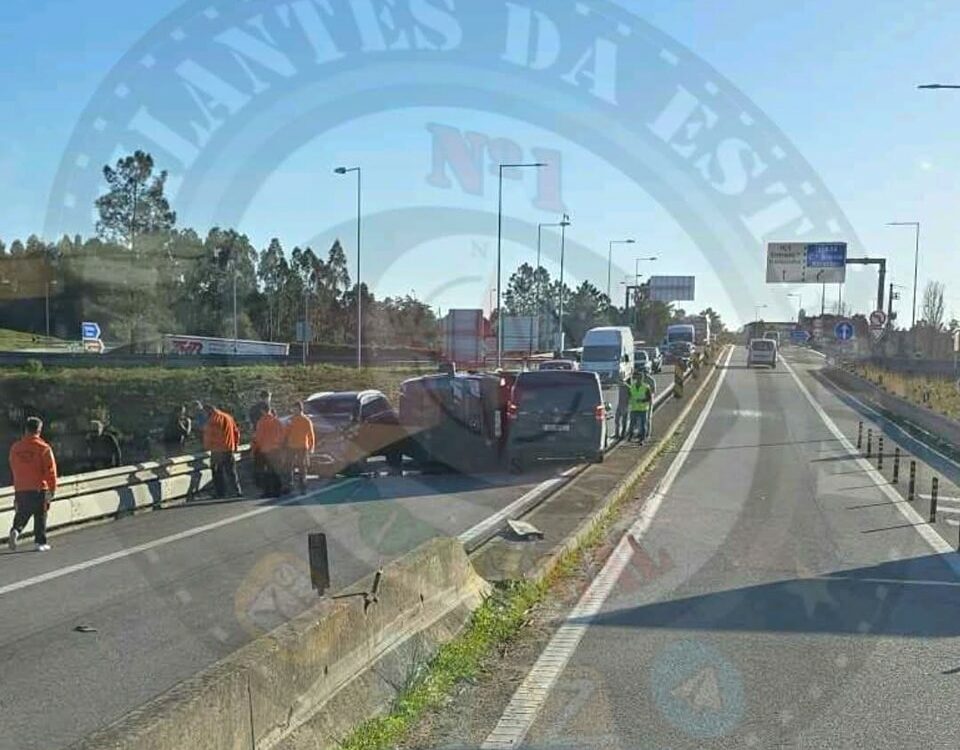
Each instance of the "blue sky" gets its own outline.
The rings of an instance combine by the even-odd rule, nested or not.
[[[958,151],[955,134],[960,108],[960,91],[916,91],[917,82],[960,82],[954,42],[960,25],[960,3],[839,0],[835,2],[671,0],[621,3],[691,50],[733,84],[781,128],[833,194],[868,252],[889,257],[894,282],[911,284],[913,239],[910,230],[884,227],[891,220],[922,221],[920,286],[931,277],[947,283],[947,310],[960,316],[960,265],[956,261]],[[489,191],[482,200],[427,185],[430,141],[424,124],[437,122],[488,133],[508,133],[518,141],[558,149],[564,153],[564,199],[574,218],[570,241],[605,255],[608,238],[637,236],[638,248],[617,248],[619,267],[614,285],[632,270],[634,254],[660,254],[655,273],[697,273],[700,286],[695,306],[713,305],[734,322],[748,316],[710,271],[685,231],[639,187],[626,182],[614,165],[596,164],[590,155],[549,132],[479,109],[399,109],[350,121],[297,148],[271,169],[237,223],[261,246],[277,235],[289,248],[352,216],[353,196],[348,186],[329,175],[329,166],[342,162],[377,163],[365,173],[365,202],[369,211],[436,201],[464,210],[491,209]],[[182,3],[169,0],[134,3],[117,0],[12,0],[0,6],[6,64],[0,68],[6,115],[0,119],[0,238],[6,241],[43,230],[54,178],[74,127],[105,77],[139,39]],[[459,286],[448,282],[464,269],[428,242],[393,263],[370,261],[377,294],[415,293],[440,307],[485,305],[494,276],[489,247],[479,272]],[[534,180],[530,177],[507,186],[504,202],[511,217],[533,224],[553,219],[533,206]],[[757,284],[752,289],[755,301],[785,315],[793,306],[784,288]],[[179,204],[182,222],[205,231],[210,212]],[[530,257],[530,246],[506,243],[505,268]],[[846,298],[862,311],[870,304],[870,283],[851,289]],[[607,268],[601,262],[580,273],[604,288]],[[211,170],[209,190],[221,194],[232,175]],[[819,289],[803,288],[807,308],[819,305]],[[908,313],[910,290],[905,288],[901,310]],[[418,184],[403,187],[412,174]]]

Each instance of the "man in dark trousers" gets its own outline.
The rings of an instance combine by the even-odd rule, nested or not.
[[[627,437],[629,422],[629,416],[630,386],[628,381],[621,380],[617,386],[617,399],[615,415],[615,419],[616,437],[624,441]]]
[[[259,400],[249,409],[248,416],[251,430],[255,432],[262,417],[271,410],[272,395],[269,390],[262,390],[259,394]],[[264,482],[268,480],[269,470],[265,463],[265,455],[254,450],[253,455],[253,472],[255,485],[261,490],[265,489]]]
[[[11,446],[9,457],[10,468],[13,476],[15,515],[8,539],[11,550],[15,549],[28,520],[33,517],[34,540],[37,551],[46,551],[50,549],[46,536],[46,518],[50,503],[56,490],[57,478],[57,466],[51,446],[40,437],[43,424],[39,417],[31,417],[26,420],[24,437]]]
[[[112,432],[106,431],[103,422],[94,419],[90,424],[90,430],[86,437],[89,468],[92,471],[122,466],[122,456],[120,446],[116,437]]]
[[[235,420],[231,415],[209,404],[203,404],[206,418],[203,430],[203,448],[211,452],[211,466],[215,493],[217,498],[238,497],[242,495],[236,464],[235,455],[240,443],[240,432]]]

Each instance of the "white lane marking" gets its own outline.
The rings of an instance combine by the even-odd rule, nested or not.
[[[960,502],[960,497],[948,496],[938,496],[938,502]],[[932,495],[926,494],[920,493],[916,496],[921,499],[930,500]],[[956,512],[960,512],[960,511],[953,511]]]
[[[559,677],[589,626],[589,622],[600,610],[633,554],[633,546],[629,540],[630,535],[638,541],[646,532],[689,455],[712,408],[727,372],[726,368],[734,350],[730,348],[723,366],[717,372],[717,380],[706,403],[676,456],[654,492],[644,505],[640,517],[620,540],[607,562],[553,636],[533,667],[512,697],[496,726],[481,746],[481,750],[496,750],[519,747],[529,731]],[[692,399],[680,414],[680,421],[685,420],[694,403]]]
[[[954,554],[953,548],[928,525],[927,519],[923,518],[905,499],[898,491],[894,490],[882,473],[878,471],[865,459],[859,453],[805,386],[791,366],[784,359],[784,365],[794,380],[801,392],[825,425],[852,459],[891,502],[893,506],[905,517],[934,551],[943,556],[943,560],[956,575],[960,575],[960,557]]]
[[[831,385],[841,391],[845,396],[858,404],[862,409],[871,414],[878,420],[881,420],[901,434],[907,441],[919,444],[922,448],[931,452],[960,470],[960,464],[920,439],[911,434],[902,427],[889,418],[883,415],[865,403],[860,399],[831,380]]]
[[[184,540],[223,527],[268,513],[283,507],[301,502],[349,485],[358,480],[348,479],[304,496],[295,496],[286,500],[193,528],[164,537],[45,573],[0,587],[0,596],[24,589],[121,559],[152,550],[165,545]]]

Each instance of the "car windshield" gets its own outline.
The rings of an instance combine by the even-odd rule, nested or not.
[[[330,419],[350,419],[357,408],[357,397],[352,394],[347,396],[327,396],[305,401],[305,412],[310,415]]]
[[[621,351],[621,347],[614,345],[593,345],[584,347],[582,358],[583,362],[615,362],[619,359]]]
[[[558,410],[564,412],[591,410],[599,403],[600,396],[595,378],[579,377],[580,373],[571,372],[547,378],[533,378],[521,375],[513,389],[513,400],[521,412],[538,412]]]
[[[756,351],[773,351],[775,348],[775,342],[767,339],[761,339],[751,342],[751,348]]]
[[[646,351],[635,352],[635,361],[640,362],[646,362],[649,358]]]

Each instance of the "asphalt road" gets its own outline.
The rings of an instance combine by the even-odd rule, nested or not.
[[[230,653],[253,638],[301,612],[317,599],[310,586],[307,562],[307,533],[324,530],[328,537],[333,590],[341,588],[437,534],[458,535],[491,516],[565,467],[547,464],[518,478],[507,475],[461,476],[451,475],[388,477],[338,481],[314,487],[308,499],[289,505],[253,501],[194,503],[53,535],[51,553],[37,554],[28,543],[15,553],[0,550],[0,748],[50,750],[68,745]],[[659,388],[670,383],[672,375],[657,376]]]
[[[789,353],[790,366],[769,370],[744,369],[744,348],[736,350],[700,430],[664,476],[667,488],[649,501],[644,515],[567,619],[516,694],[485,747],[505,747],[510,738],[529,748],[859,748],[956,747],[958,732],[953,716],[960,699],[960,563],[938,535],[863,467],[824,420],[824,414],[846,438],[855,440],[858,415],[812,377],[823,361],[810,352]],[[955,542],[956,527],[939,524],[936,528]]]

